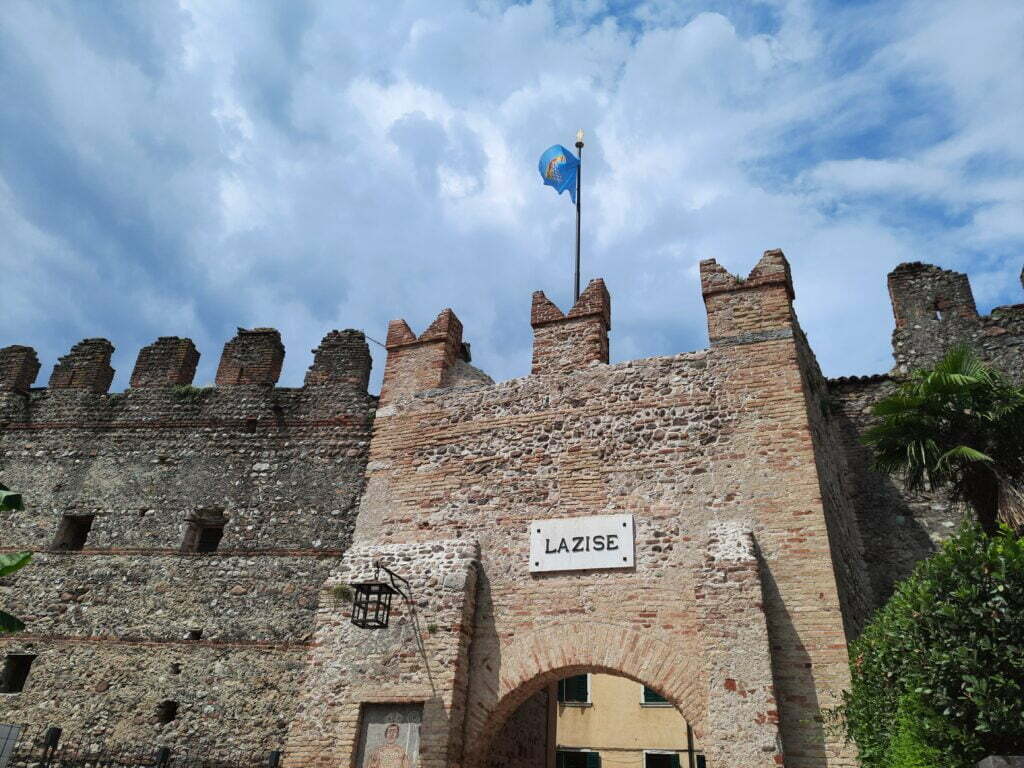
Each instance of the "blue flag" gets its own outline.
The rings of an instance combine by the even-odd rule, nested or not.
[[[577,175],[580,163],[575,154],[568,149],[561,145],[553,145],[541,155],[539,163],[539,171],[545,185],[549,185],[555,188],[559,194],[568,189],[573,203],[576,203],[576,185]]]

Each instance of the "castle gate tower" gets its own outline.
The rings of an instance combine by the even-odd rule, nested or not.
[[[447,309],[418,337],[403,320],[392,321],[387,336],[388,359],[353,545],[323,589],[311,662],[286,752],[292,765],[358,766],[368,728],[380,717],[419,723],[419,764],[427,768],[516,764],[500,756],[509,737],[526,744],[544,734],[508,732],[511,713],[559,678],[584,672],[608,672],[640,681],[671,701],[692,725],[711,766],[853,766],[851,751],[825,734],[819,709],[832,706],[848,681],[847,640],[863,619],[870,600],[853,513],[843,493],[840,449],[827,426],[826,387],[793,313],[790,269],[781,251],[768,251],[744,281],[709,260],[700,266],[711,340],[708,350],[609,365],[610,298],[602,280],[593,280],[567,314],[538,292],[533,297],[534,352],[531,376],[495,384],[469,364],[460,321]],[[412,604],[396,597],[387,629],[360,629],[350,622],[346,585],[372,578],[377,560],[408,580]]]

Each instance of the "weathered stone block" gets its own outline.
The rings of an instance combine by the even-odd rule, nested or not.
[[[393,320],[389,325],[386,343],[388,354],[381,390],[380,401],[383,406],[398,398],[427,390],[450,386],[451,371],[458,361],[466,356],[462,339],[463,329],[462,324],[451,309],[445,309],[423,333],[416,337],[404,320]]]
[[[75,345],[68,355],[61,357],[52,372],[49,382],[50,389],[78,389],[100,394],[107,392],[112,381],[115,371],[109,364],[115,347],[108,340],[100,338],[84,339]]]
[[[709,334],[712,345],[759,342],[773,338],[783,338],[792,333],[795,322],[792,306],[794,294],[789,264],[781,250],[768,250],[745,280],[729,273],[712,259],[701,261],[700,266],[702,293],[707,311]]]
[[[40,364],[35,349],[26,346],[14,345],[0,349],[0,391],[27,393],[34,382],[40,368]]]
[[[165,387],[190,385],[194,377],[200,355],[191,339],[175,337],[161,337],[153,344],[143,348],[140,352],[129,383],[132,388]]]
[[[281,372],[285,352],[278,330],[269,328],[258,328],[250,330],[239,328],[237,336],[225,344],[216,375],[216,387],[229,387],[245,385],[273,386],[277,381]]]
[[[323,338],[319,347],[313,350],[314,360],[305,377],[305,385],[346,384],[364,393],[369,381],[372,362],[364,334],[357,330],[349,329],[343,331],[333,330]]]
[[[607,364],[609,360],[610,296],[603,280],[599,278],[591,280],[567,316],[540,291],[534,292],[531,311],[531,325],[534,331],[531,374],[564,374],[595,364]]]

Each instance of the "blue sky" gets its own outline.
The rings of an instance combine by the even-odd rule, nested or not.
[[[613,299],[613,360],[689,351],[708,343],[696,263],[710,257],[744,275],[766,248],[782,247],[793,264],[798,313],[827,375],[878,372],[891,368],[886,273],[901,261],[924,260],[969,273],[980,308],[1024,301],[1019,280],[1024,253],[1024,9],[1019,0],[880,2],[605,0],[322,2],[150,2],[5,0],[0,28],[0,263],[4,276],[0,344],[30,344],[40,352],[43,385],[56,359],[82,337],[105,336],[116,344],[114,390],[125,387],[138,349],[161,335],[190,336],[202,352],[197,384],[210,383],[223,345],[241,325],[279,327],[288,350],[281,385],[299,385],[319,339],[331,328],[358,327],[381,339],[389,319],[402,316],[419,332],[447,305],[461,317],[477,363],[498,380],[526,374],[530,362],[529,294],[539,288],[566,309],[571,287],[573,208],[538,179],[536,159],[550,143],[571,144],[576,128],[585,127],[583,275],[605,277]],[[375,387],[383,368],[383,351],[375,347]]]

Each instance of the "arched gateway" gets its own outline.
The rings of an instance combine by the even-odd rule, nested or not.
[[[458,318],[448,309],[418,338],[402,320],[389,326],[387,362],[353,547],[324,587],[302,701],[290,729],[287,759],[293,766],[360,766],[389,755],[428,768],[485,768],[495,738],[514,709],[551,680],[586,670],[622,674],[659,690],[695,727],[712,768],[853,766],[851,751],[824,731],[820,716],[848,682],[846,636],[862,622],[869,591],[821,375],[794,315],[789,267],[780,251],[770,251],[743,281],[709,261],[701,265],[712,347],[700,352],[608,365],[610,301],[602,280],[593,281],[567,315],[539,293],[533,296],[533,374],[496,385],[471,365]],[[373,577],[377,560],[409,581],[411,603],[396,599],[387,629],[353,627],[343,586]]]
[[[487,768],[491,758],[493,742],[512,714],[531,697],[562,678],[585,673],[604,673],[622,676],[656,689],[701,733],[701,724],[707,710],[705,676],[697,656],[682,653],[645,633],[611,624],[593,621],[584,623],[582,627],[554,626],[537,629],[514,641],[503,655],[503,671],[496,694],[480,704],[473,717],[468,718],[464,764],[469,768]]]

